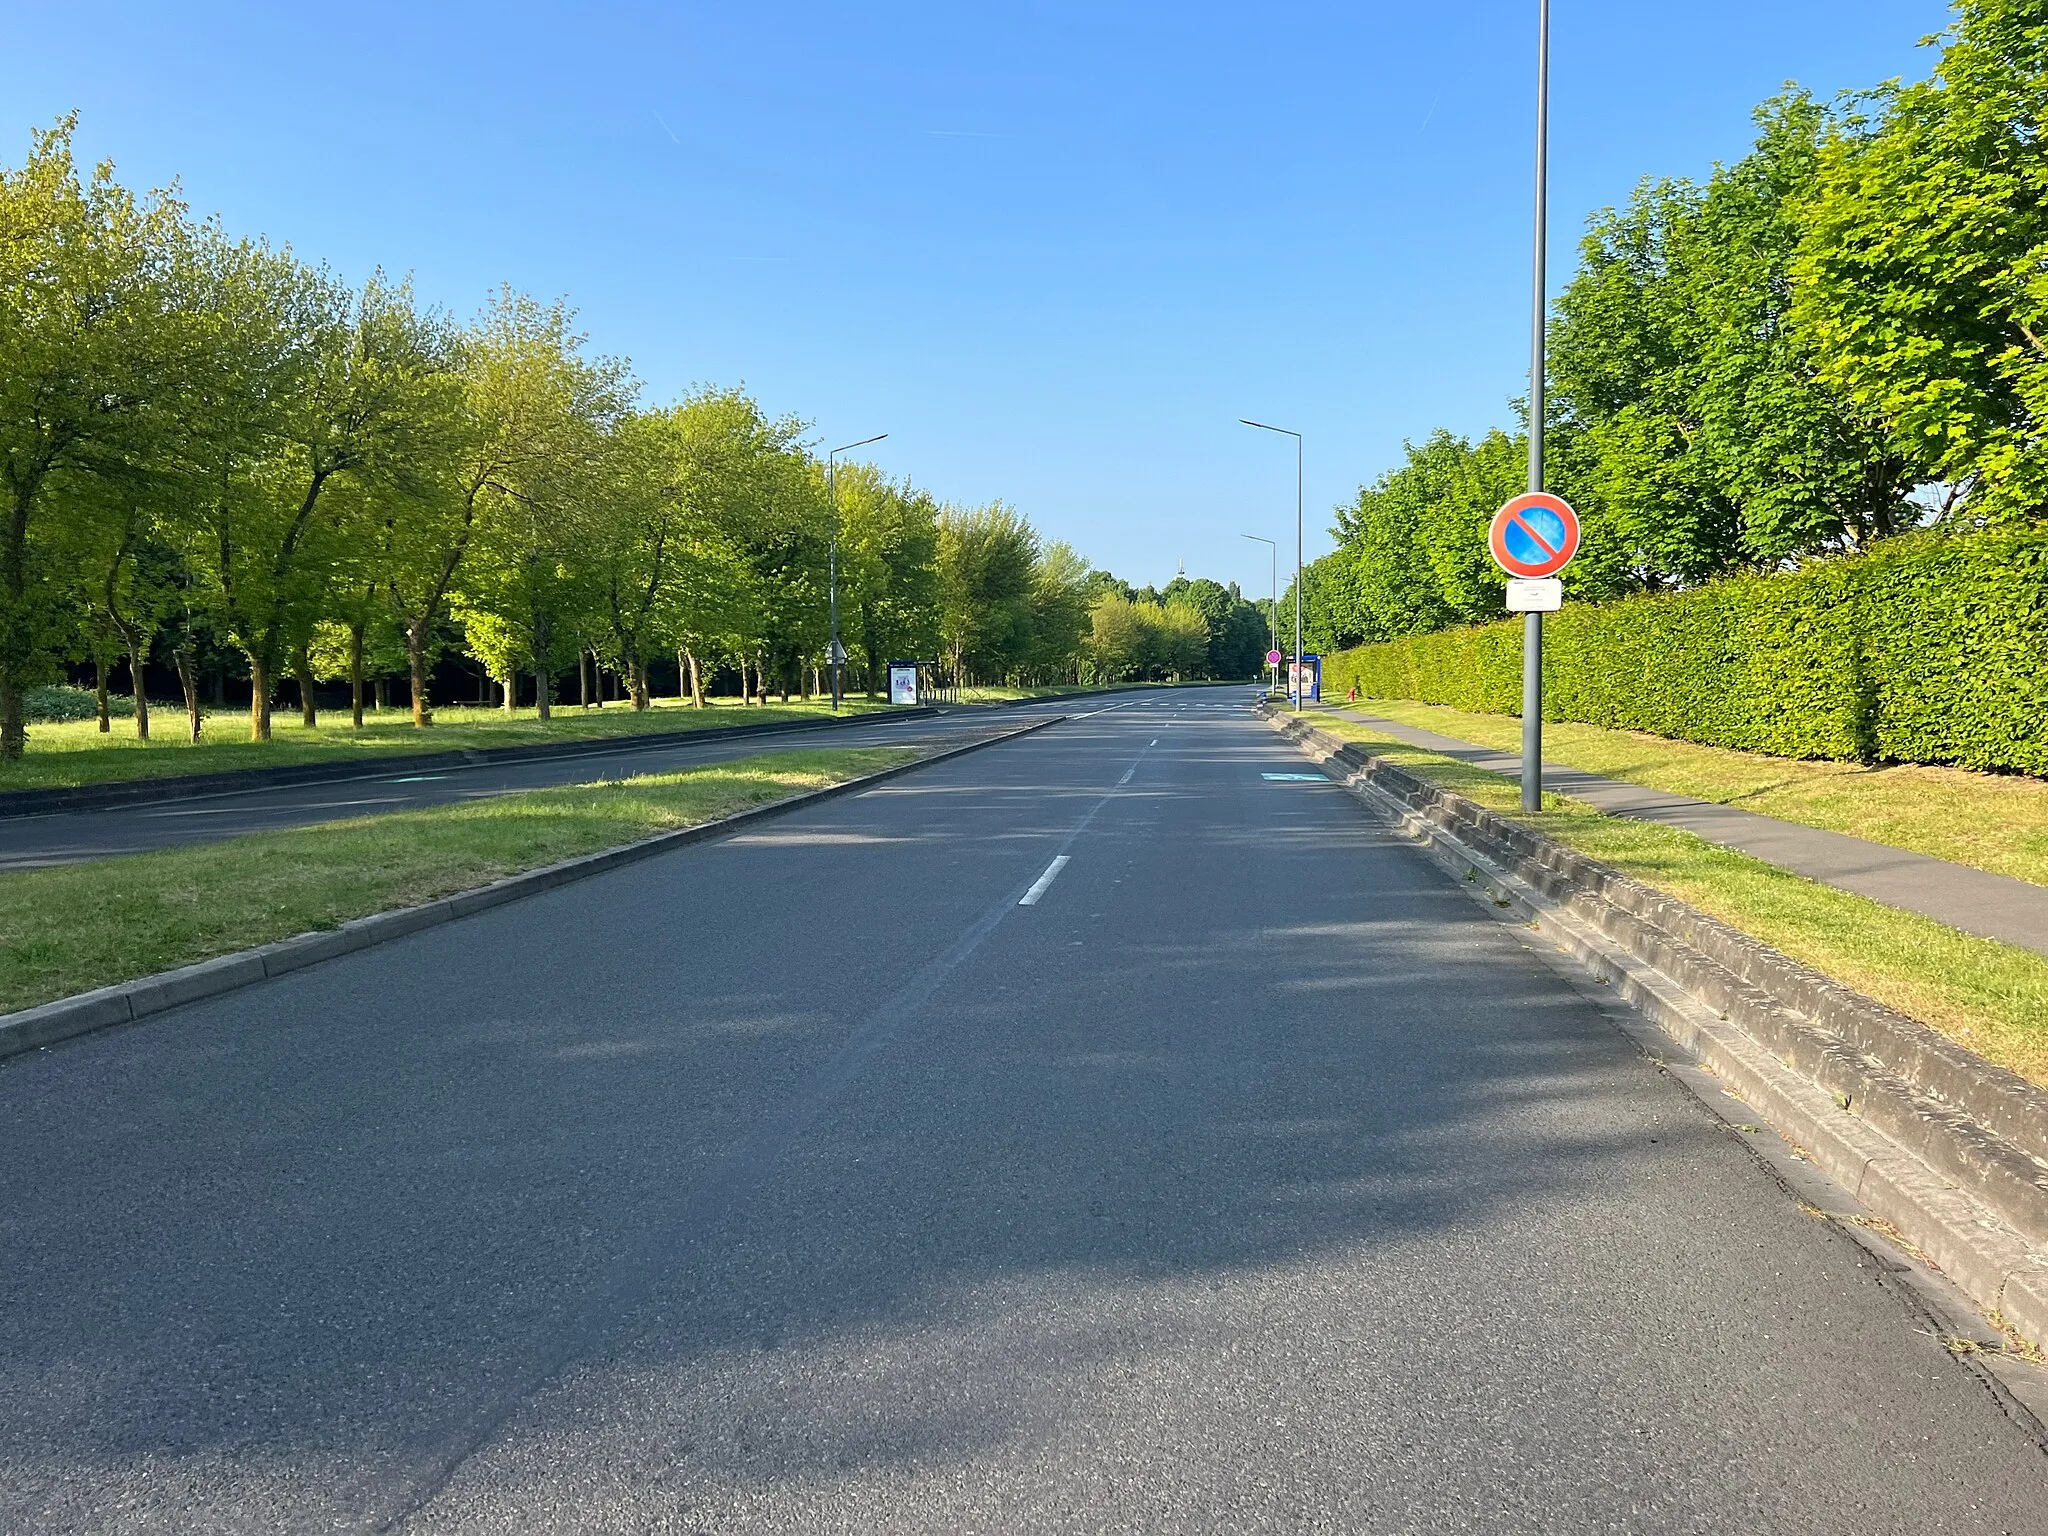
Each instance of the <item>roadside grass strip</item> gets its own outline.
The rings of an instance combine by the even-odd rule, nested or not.
[[[2048,886],[2048,779],[1921,765],[1867,766],[1849,762],[1788,759],[1570,722],[1545,721],[1544,760],[1650,788],[1842,833]],[[1520,752],[1520,719],[1398,700],[1361,699],[1356,709],[1495,750]],[[1352,723],[1320,713],[1316,723],[1336,731]]]
[[[1935,1028],[1979,1055],[2048,1087],[2048,956],[1958,932],[1939,922],[1828,887],[1677,829],[1615,817],[1563,796],[1546,793],[1541,813],[1521,813],[1517,781],[1392,739],[1359,723],[1320,713],[1314,721],[1323,731],[1365,744],[1384,759],[1694,906],[1863,994]]]
[[[910,748],[865,748],[767,754],[673,773],[511,794],[464,804],[360,818],[0,877],[0,1012],[9,1012],[396,908],[419,905],[517,873],[619,846],[886,769],[926,754]]]
[[[162,777],[422,753],[580,742],[752,724],[832,719],[829,702],[743,707],[733,698],[698,711],[682,701],[664,700],[639,713],[622,703],[588,711],[576,705],[557,706],[551,721],[541,722],[534,711],[442,706],[435,709],[433,726],[415,729],[405,708],[366,713],[364,728],[355,731],[346,710],[323,712],[321,724],[309,732],[295,714],[277,714],[270,742],[248,742],[246,710],[208,711],[200,743],[189,742],[182,706],[161,706],[152,712],[153,740],[135,740],[132,721],[118,719],[104,736],[92,720],[30,724],[27,754],[16,763],[0,765],[0,791],[81,786]],[[881,712],[887,704],[848,699],[843,713]]]

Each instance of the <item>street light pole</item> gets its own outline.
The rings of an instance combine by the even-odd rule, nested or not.
[[[1530,387],[1528,443],[1528,490],[1539,493],[1544,489],[1545,367],[1547,192],[1547,131],[1549,78],[1550,0],[1538,0],[1537,104]],[[1542,613],[1531,611],[1524,615],[1523,719],[1520,800],[1524,811],[1540,811],[1542,791]]]
[[[1271,552],[1272,566],[1272,595],[1269,605],[1269,649],[1277,635],[1277,541],[1259,536],[1246,534],[1241,536],[1253,541],[1267,543]],[[1269,670],[1273,675],[1269,682],[1269,696],[1273,683],[1277,683],[1277,667],[1269,666]]]
[[[1303,438],[1301,433],[1240,417],[1241,424],[1292,437],[1297,443],[1297,566],[1294,586],[1295,632],[1293,660],[1289,692],[1296,709],[1302,705],[1301,674],[1303,621],[1302,617],[1303,529]]]
[[[836,580],[836,554],[840,520],[836,494],[836,458],[839,453],[882,440],[889,435],[885,433],[831,450],[828,454],[828,495],[831,503],[832,525],[829,560],[830,644],[828,658],[832,681],[832,708],[836,714],[841,708],[841,674],[844,652],[841,645]]]

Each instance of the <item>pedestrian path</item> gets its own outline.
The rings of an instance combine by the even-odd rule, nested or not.
[[[1821,883],[1935,919],[1960,930],[2048,954],[2048,887],[1836,832],[1810,827],[1716,803],[1673,794],[1546,762],[1543,769],[1545,788],[1613,814],[1681,829]],[[1368,725],[1395,739],[1509,777],[1520,778],[1521,757],[1351,709],[1323,706],[1325,712]]]

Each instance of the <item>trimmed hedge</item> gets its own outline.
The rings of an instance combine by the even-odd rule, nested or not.
[[[1794,572],[1723,580],[1688,592],[1567,608],[1545,620],[1545,716],[1790,757],[1941,764],[2048,776],[2048,532],[1900,536],[1857,556],[1816,561]],[[1422,634],[1338,653],[1325,660],[1325,698],[1357,685],[1364,696],[1411,699],[1476,711],[1515,714],[1520,709],[1521,621]]]

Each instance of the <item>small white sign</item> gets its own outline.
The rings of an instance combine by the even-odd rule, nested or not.
[[[1512,578],[1507,582],[1506,599],[1506,611],[1511,613],[1556,612],[1562,609],[1562,584],[1558,578]]]

